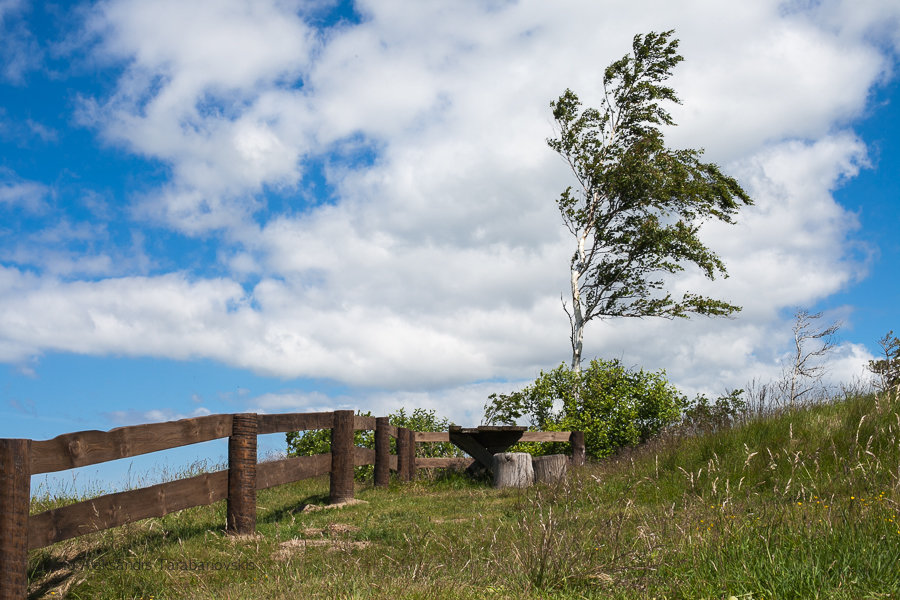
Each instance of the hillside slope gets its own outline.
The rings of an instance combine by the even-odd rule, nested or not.
[[[900,407],[898,399],[865,395],[746,420],[733,428],[690,436],[672,434],[572,473],[565,485],[501,492],[459,475],[423,475],[416,483],[379,490],[362,484],[356,495],[368,503],[337,510],[304,510],[325,502],[327,479],[303,481],[259,493],[258,537],[233,538],[224,535],[224,502],[64,542],[30,555],[32,598],[219,598],[560,598],[895,598],[900,596]],[[58,504],[66,499],[44,499]]]

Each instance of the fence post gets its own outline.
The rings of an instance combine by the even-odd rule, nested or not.
[[[397,434],[397,448],[398,468],[397,470],[400,481],[405,482],[410,481],[410,470],[408,465],[409,459],[409,451],[410,439],[408,434],[409,429],[400,427]]]
[[[572,466],[582,466],[585,462],[586,452],[584,436],[584,432],[578,431],[573,431],[570,436],[570,440],[572,447]]]
[[[231,534],[253,534],[256,530],[256,481],[258,421],[255,413],[233,414],[232,434],[229,439],[228,470],[228,486],[226,531]]]
[[[330,478],[330,503],[334,504],[354,499],[354,410],[340,410],[334,412],[333,422],[331,432],[331,454],[332,460]]]
[[[390,438],[388,430],[389,422],[389,417],[377,417],[375,420],[375,455],[374,478],[374,485],[378,487],[388,486],[390,477]]]
[[[409,457],[408,458],[407,466],[409,474],[408,479],[410,481],[414,481],[416,476],[416,452],[415,431],[411,430],[407,430],[407,434],[409,439],[408,446]]]
[[[30,461],[31,439],[0,439],[0,600],[21,600],[27,597],[27,581],[28,521],[30,506]]]

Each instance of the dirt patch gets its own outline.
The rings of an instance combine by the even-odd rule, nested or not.
[[[366,500],[352,499],[344,502],[324,505],[315,505],[309,504],[302,507],[301,512],[313,512],[322,510],[337,509],[360,504],[367,504]]]
[[[337,534],[338,535],[353,533],[360,531],[360,528],[352,525],[341,523],[332,523],[327,526],[328,531],[333,535]]]
[[[224,536],[229,541],[242,543],[249,542],[255,542],[264,538],[262,534],[257,533],[247,534],[235,534],[229,533]]]
[[[356,541],[325,539],[294,539],[283,542],[279,544],[279,548],[272,555],[273,559],[282,561],[302,552],[311,547],[324,547],[333,552],[341,551],[348,552],[359,549],[363,549],[371,546],[371,542],[367,541]]]
[[[321,538],[328,534],[332,536],[339,536],[358,532],[361,528],[345,523],[330,523],[324,528],[305,528],[300,531],[303,539],[317,538]]]

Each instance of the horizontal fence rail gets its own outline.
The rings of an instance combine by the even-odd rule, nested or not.
[[[571,432],[552,432],[526,431],[521,433],[518,442],[571,442]],[[415,440],[417,443],[430,442],[450,442],[450,432],[415,432]]]
[[[333,425],[333,412],[322,412],[320,413],[306,413],[268,414],[258,415],[258,431],[260,435],[265,434],[318,429],[330,429]]]
[[[231,436],[232,415],[213,415],[169,422],[123,427],[104,432],[100,431],[86,431],[64,434],[50,440],[32,442],[30,467],[31,475],[53,472],[100,463]]]
[[[393,470],[401,481],[411,481],[419,468],[469,468],[476,460],[468,457],[430,458],[416,457],[416,444],[459,441],[449,432],[417,432],[390,424],[388,418],[355,415],[351,410],[314,413],[264,414],[249,413],[213,415],[169,422],[120,427],[107,431],[84,431],[64,434],[49,440],[0,439],[0,600],[25,599],[27,590],[27,552],[68,539],[197,506],[208,505],[221,500],[227,500],[226,532],[233,534],[254,533],[256,528],[256,491],[329,473],[331,503],[345,502],[354,498],[354,466],[374,465],[374,485],[387,486]],[[30,477],[228,437],[229,441],[228,469],[131,490],[110,494],[30,515]],[[266,434],[317,429],[331,429],[331,452],[257,463],[257,436]],[[513,435],[520,442],[572,442],[572,463],[583,464],[585,451],[583,433],[518,431]],[[354,446],[354,431],[374,430],[374,449]],[[391,439],[396,440],[396,454],[391,454]]]

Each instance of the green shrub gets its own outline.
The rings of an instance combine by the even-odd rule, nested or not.
[[[547,373],[542,371],[534,383],[520,391],[509,394],[492,394],[485,408],[485,423],[512,425],[523,418],[527,418],[532,428],[547,431],[584,431],[587,455],[597,458],[607,456],[619,448],[644,442],[670,424],[677,422],[687,399],[673,386],[666,381],[664,370],[657,373],[627,370],[616,359],[608,360],[591,360],[589,367],[577,373],[562,365]],[[522,444],[518,449],[543,453],[560,451],[557,447],[546,444],[539,449],[531,445]]]
[[[308,456],[331,452],[331,429],[326,429],[288,432],[286,436],[288,456]],[[407,415],[405,409],[401,409],[388,415],[389,421],[392,425],[422,432],[447,431],[450,424],[447,418],[438,418],[433,410],[417,408]],[[454,444],[446,443],[424,443],[416,444],[416,457],[454,457],[464,455]],[[374,431],[368,430],[355,431],[354,445],[366,448],[374,448]],[[364,480],[373,476],[374,468],[371,464],[355,467],[356,480]],[[396,440],[391,437],[391,452],[396,454]],[[356,411],[358,416],[372,417],[370,412]]]
[[[685,406],[682,417],[681,428],[694,433],[715,431],[732,426],[747,411],[747,403],[742,397],[744,390],[736,389],[719,398],[713,403],[704,395],[698,395],[689,403]]]

